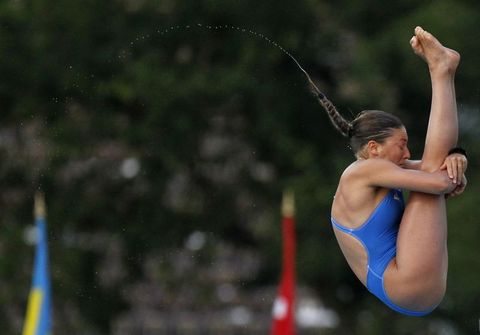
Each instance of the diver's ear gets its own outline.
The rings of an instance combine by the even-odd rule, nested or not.
[[[382,149],[380,144],[377,142],[373,140],[371,140],[367,143],[366,147],[367,151],[369,157],[378,157],[380,154]]]

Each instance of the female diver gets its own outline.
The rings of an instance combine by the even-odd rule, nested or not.
[[[448,261],[446,240],[447,236],[446,197],[462,193],[466,185],[465,171],[467,164],[465,152],[457,148],[458,126],[454,81],[455,72],[461,58],[457,52],[445,47],[431,34],[420,27],[416,27],[410,43],[414,52],[426,61],[430,73],[432,88],[432,99],[428,127],[423,155],[421,161],[411,161],[407,145],[408,137],[405,127],[397,117],[383,111],[363,111],[351,122],[346,121],[326,97],[319,93],[318,98],[334,125],[343,135],[348,137],[357,160],[347,167],[341,176],[331,209],[331,220],[338,243],[350,267],[362,283],[376,296],[393,310],[407,315],[420,316],[430,313],[441,301],[445,293]],[[409,190],[410,194],[405,207],[401,189]]]

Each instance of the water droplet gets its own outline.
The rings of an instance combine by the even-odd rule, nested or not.
[[[299,69],[303,72],[307,79],[314,89],[318,91],[311,79],[309,75],[302,67],[295,57],[280,45],[266,36],[253,30],[249,30],[238,26],[230,25],[230,26],[226,24],[222,26],[217,26],[205,25],[205,26],[201,23],[196,23],[196,26],[203,28],[206,28],[210,30],[215,29],[215,30],[224,29],[230,29],[248,33],[264,40],[276,47],[293,60]],[[176,29],[178,30],[181,28],[188,29],[192,26],[188,25],[181,27],[179,25],[175,26],[171,26],[163,31],[158,30],[156,31],[162,35],[167,33]],[[143,35],[141,37],[142,41],[146,38],[151,38],[149,34]],[[135,42],[131,42],[130,45],[133,46]],[[134,40],[139,41],[139,36]]]

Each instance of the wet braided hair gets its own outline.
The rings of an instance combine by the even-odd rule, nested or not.
[[[325,109],[330,120],[334,126],[344,137],[348,137],[352,151],[356,154],[370,141],[373,140],[379,143],[383,143],[391,135],[393,130],[403,127],[403,124],[399,118],[389,113],[377,110],[365,110],[360,113],[351,121],[346,120],[338,111],[331,101],[318,89],[308,75],[307,75],[311,88],[321,106]]]
[[[316,92],[316,96],[320,104],[325,110],[334,127],[345,137],[351,138],[352,133],[353,125],[348,121],[341,115],[333,104],[324,94],[320,92]]]

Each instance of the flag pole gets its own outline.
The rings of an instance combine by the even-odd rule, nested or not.
[[[44,196],[43,192],[39,191],[38,190],[35,194],[34,207],[34,216],[36,220],[41,218],[46,219],[46,209]]]
[[[295,202],[294,195],[293,191],[289,190],[288,190],[283,193],[281,213],[284,218],[293,218],[295,214]]]

